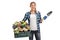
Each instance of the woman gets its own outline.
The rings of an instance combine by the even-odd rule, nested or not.
[[[36,10],[36,3],[35,2],[31,2],[30,4],[30,8],[31,8],[30,12],[26,12],[25,17],[24,15],[23,21],[29,20],[28,21],[28,22],[30,26],[30,33],[29,40],[33,40],[33,34],[35,34],[36,40],[41,40],[40,35],[40,30],[39,23],[41,23],[42,22],[40,12]]]

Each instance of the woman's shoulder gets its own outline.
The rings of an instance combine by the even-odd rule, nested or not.
[[[40,14],[40,11],[36,11],[37,14]]]
[[[30,14],[30,13],[29,11],[24,14],[28,15]]]

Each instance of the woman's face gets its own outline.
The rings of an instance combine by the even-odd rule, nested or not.
[[[31,10],[34,11],[36,10],[36,5],[37,4],[33,3],[30,5]]]

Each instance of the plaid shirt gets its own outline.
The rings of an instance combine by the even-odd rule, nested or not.
[[[40,32],[40,28],[39,24],[41,20],[41,15],[39,11],[34,14],[36,14],[37,26],[38,31]],[[28,21],[29,26],[30,24],[30,15],[31,13],[30,12],[26,12],[25,17],[24,15],[23,21],[29,20]]]

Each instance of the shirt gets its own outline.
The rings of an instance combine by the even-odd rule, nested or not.
[[[30,30],[35,30],[33,31],[37,30],[37,25],[36,14],[31,14],[30,17]]]

